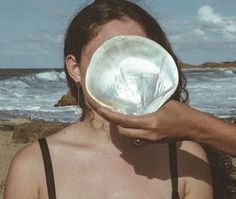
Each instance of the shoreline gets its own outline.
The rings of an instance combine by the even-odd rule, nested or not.
[[[62,68],[28,68],[30,69],[22,68],[18,68],[16,69],[12,68],[6,69],[8,68],[0,68],[0,80],[9,79],[9,78],[18,77],[24,76],[32,74],[44,72],[48,72],[52,71],[61,72],[65,70]]]
[[[0,80],[8,79],[14,77],[19,77],[37,73],[48,72],[53,71],[60,72],[64,72],[64,69],[62,68],[8,68],[0,68]],[[194,72],[196,71],[203,72],[219,70],[229,70],[236,71],[236,63],[235,66],[216,66],[200,65],[192,65],[182,64],[184,65],[180,68],[184,71],[182,72]]]
[[[183,72],[203,72],[216,71],[216,70],[220,71],[223,70],[221,71],[227,70],[236,71],[236,67],[220,67],[222,68],[214,67],[210,68],[212,67],[186,67],[186,68],[184,67],[182,68]]]

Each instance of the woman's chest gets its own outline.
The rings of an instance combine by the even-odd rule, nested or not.
[[[132,173],[126,172],[122,173],[116,170],[112,173],[108,170],[102,172],[99,169],[96,173],[94,172],[85,172],[83,175],[82,172],[76,173],[72,176],[68,175],[57,176],[56,181],[56,188],[57,198],[60,199],[70,198],[71,199],[113,199],[141,199],[146,198],[151,199],[158,198],[162,199],[171,198],[171,184],[170,180],[162,180],[154,178],[155,179],[149,179],[143,176],[137,175],[136,176]]]
[[[96,156],[84,156],[75,158],[73,155],[66,157],[60,160],[54,159],[54,168],[55,180],[57,199],[62,199],[67,198],[74,199],[100,199],[98,198],[107,199],[128,199],[150,198],[148,199],[157,198],[163,199],[167,198],[171,198],[171,183],[168,165],[162,163],[167,160],[157,161],[155,158],[150,161],[145,158],[135,159],[137,158],[127,158],[121,157],[117,158],[113,157],[109,157],[97,154]]]

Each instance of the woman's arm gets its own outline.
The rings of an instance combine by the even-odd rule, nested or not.
[[[26,199],[38,199],[39,193],[39,176],[38,178],[39,161],[36,155],[37,154],[37,150],[35,146],[34,145],[36,144],[32,144],[20,150],[14,157],[11,163],[9,170],[4,193],[4,199],[15,199],[19,198]]]
[[[199,131],[194,132],[192,136],[194,141],[201,143],[204,143],[212,146],[225,152],[233,155],[236,156],[236,125],[234,125],[230,123],[216,118],[210,115],[203,113],[202,112],[203,116],[199,116],[200,120],[198,125],[197,123],[196,126],[200,126],[196,129]],[[202,113],[197,113],[200,114]]]
[[[98,113],[109,120],[117,124],[120,132],[125,135],[132,137],[136,137],[148,139],[154,141],[159,141],[161,142],[175,139],[180,140],[190,140],[198,142],[207,144],[233,155],[236,155],[236,126],[218,119],[206,113],[201,112],[194,109],[182,103],[172,100],[168,102],[157,111],[151,114],[148,114],[144,116],[126,116],[122,114],[115,113],[111,111],[106,108],[99,107],[95,107]]]

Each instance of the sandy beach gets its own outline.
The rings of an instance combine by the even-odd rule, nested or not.
[[[18,150],[25,145],[23,144],[16,144],[13,142],[12,141],[13,131],[9,130],[4,130],[0,129],[0,199],[4,198],[3,197],[3,192],[5,181],[6,175],[7,177],[7,173],[9,166],[10,162],[13,156],[16,152]]]
[[[68,125],[68,124],[57,123],[47,122],[40,120],[31,120],[27,119],[17,118],[18,119],[0,120],[0,199],[3,199],[3,192],[6,178],[8,170],[11,160],[16,152],[21,148],[30,143],[40,138],[56,132],[61,129]]]

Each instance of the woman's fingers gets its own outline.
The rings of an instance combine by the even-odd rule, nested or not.
[[[103,117],[119,126],[120,133],[130,137],[142,138],[147,139],[153,141],[168,141],[172,139],[180,139],[192,137],[188,133],[191,132],[192,127],[191,122],[188,122],[193,112],[191,108],[179,102],[172,100],[170,100],[161,107],[158,111],[148,114],[141,116],[132,116],[114,112],[107,108],[99,106],[96,107],[96,111]]]
[[[143,116],[135,116],[127,115],[113,111],[108,108],[102,106],[95,102],[92,98],[88,98],[88,101],[91,107],[103,117],[109,121],[110,121],[121,126],[129,128],[139,128],[143,129],[147,128],[147,130],[150,126],[151,121],[150,120],[148,116],[148,114]]]
[[[117,130],[120,134],[133,138],[140,138],[145,139],[151,141],[157,141],[157,140],[159,141],[163,139],[165,137],[161,137],[158,133],[157,135],[157,132],[153,132],[149,130],[140,129],[126,128],[125,128],[121,126],[117,126]]]
[[[180,137],[171,136],[168,134],[160,132],[160,131],[139,129],[129,128],[125,128],[120,126],[116,126],[118,133],[123,134],[121,135],[127,136],[133,138],[138,138],[146,140],[157,143],[164,143],[169,142],[174,140],[175,141],[181,141],[185,140],[184,138]]]
[[[113,122],[114,123],[127,128],[144,129],[150,129],[155,128],[157,119],[156,112],[154,113],[143,115],[141,116],[127,115],[113,111],[108,108],[102,106],[97,103],[90,97],[87,98],[87,99],[91,107],[103,117],[109,121]]]
[[[126,136],[136,138],[143,138],[143,139],[145,138],[147,133],[146,130],[140,129],[127,128],[120,126],[116,126],[118,133],[119,133]]]
[[[125,115],[120,113],[114,112],[107,108],[103,107],[102,107],[98,109],[97,108],[97,112],[104,117],[110,121],[112,121],[112,122],[120,125],[121,126],[128,128],[142,129],[149,128],[150,122],[149,120],[148,122],[148,117],[146,116],[137,116]]]
[[[166,136],[160,133],[158,133],[155,131],[153,131],[141,129],[125,128],[121,126],[116,126],[118,133],[119,133],[126,136],[133,138],[140,138],[151,141],[157,141],[159,142],[166,141],[169,139]]]

